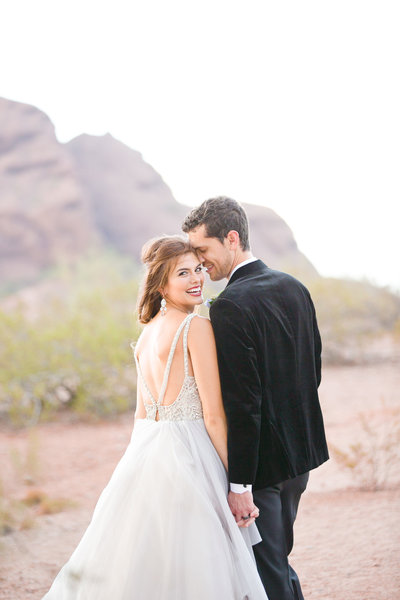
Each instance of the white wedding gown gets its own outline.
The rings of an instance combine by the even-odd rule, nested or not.
[[[187,341],[192,313],[181,323],[172,345],[158,402],[152,397],[137,362],[138,373],[152,403],[145,403],[147,418],[136,420],[130,444],[98,501],[90,524],[73,554],[58,575],[44,600],[268,600],[258,575],[250,545],[260,540],[256,526],[240,531],[227,505],[227,476],[222,463],[209,437],[204,424],[201,404],[194,377],[189,375]],[[162,402],[175,349],[183,329],[185,378],[179,395],[172,404],[162,406]],[[158,411],[159,420],[155,420]]]

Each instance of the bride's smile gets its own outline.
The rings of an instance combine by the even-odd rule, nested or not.
[[[197,296],[201,296],[202,292],[201,286],[197,286],[193,288],[191,288],[186,292],[190,294],[190,295]]]

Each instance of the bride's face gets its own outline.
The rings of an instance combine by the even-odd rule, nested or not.
[[[167,284],[164,288],[163,293],[168,305],[169,304],[186,312],[192,312],[195,306],[203,303],[202,290],[204,283],[204,275],[202,265],[196,255],[192,253],[188,253],[179,258],[169,274]]]

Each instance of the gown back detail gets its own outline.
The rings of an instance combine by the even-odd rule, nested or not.
[[[90,523],[79,543],[42,600],[268,600],[257,571],[251,546],[261,540],[254,524],[240,531],[227,503],[228,484],[226,471],[205,427],[200,399],[195,380],[189,373],[187,338],[193,313],[183,320],[174,338],[169,355],[160,392],[157,401],[152,395],[141,372],[138,358],[135,354],[138,371],[149,399],[145,404],[148,417],[135,420],[131,441],[99,498]],[[184,378],[181,390],[172,405],[163,404],[174,353],[183,330]]]
[[[195,378],[189,374],[188,341],[188,335],[190,324],[195,314],[191,313],[181,323],[174,337],[170,350],[159,395],[157,401],[153,396],[147,384],[142,372],[136,351],[134,351],[134,355],[138,373],[142,381],[150,402],[144,402],[146,413],[146,419],[155,420],[158,412],[159,420],[169,420],[173,421],[186,420],[195,420],[203,418],[203,414],[201,402]],[[165,393],[167,388],[170,371],[175,351],[182,331],[183,329],[184,376],[184,380],[178,395],[173,403],[165,405],[163,404]]]

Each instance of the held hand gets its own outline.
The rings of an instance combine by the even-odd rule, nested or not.
[[[228,493],[228,502],[231,510],[239,527],[243,527],[245,528],[252,524],[259,515],[259,509],[254,505],[252,492],[246,492],[242,494],[231,492]]]

